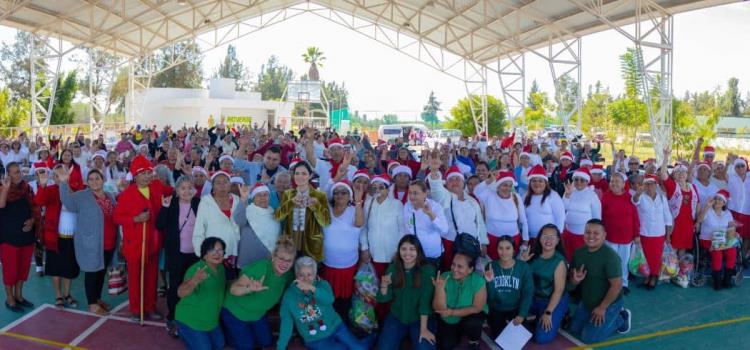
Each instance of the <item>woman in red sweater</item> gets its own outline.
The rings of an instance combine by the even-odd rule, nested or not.
[[[602,206],[602,220],[607,233],[606,242],[609,246],[617,252],[621,261],[623,287],[625,294],[629,294],[628,281],[628,269],[627,265],[630,257],[631,248],[633,241],[639,242],[640,222],[636,206],[632,203],[630,193],[624,189],[627,178],[625,174],[621,173],[615,173],[610,180],[609,190],[603,194],[601,202]]]

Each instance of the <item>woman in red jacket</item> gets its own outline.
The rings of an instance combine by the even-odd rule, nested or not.
[[[602,220],[607,233],[606,242],[610,247],[618,253],[621,261],[623,288],[625,294],[629,294],[628,281],[628,264],[631,248],[633,241],[639,242],[640,222],[636,206],[632,203],[630,193],[624,189],[627,178],[625,174],[619,172],[614,174],[610,180],[609,190],[602,197]]]

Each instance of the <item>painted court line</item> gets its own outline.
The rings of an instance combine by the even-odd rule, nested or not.
[[[84,348],[75,346],[75,345],[68,344],[54,341],[36,337],[16,333],[8,332],[4,332],[0,334],[0,335],[14,338],[18,339],[32,342],[40,344],[53,346],[55,347],[62,348],[66,350],[87,350]]]
[[[2,328],[0,328],[0,333],[5,333],[9,330],[21,323],[29,319],[45,309],[53,306],[49,304],[42,304],[41,306],[37,308],[26,314],[20,318],[10,323]]]
[[[566,331],[562,329],[558,329],[558,334],[560,334],[564,336],[567,339],[576,345],[580,347],[581,346],[585,346],[585,344],[572,335]]]
[[[717,327],[750,321],[750,316],[741,317],[727,320],[711,322],[692,326],[687,326],[668,330],[660,331],[642,335],[618,339],[591,344],[571,348],[568,350],[580,350],[610,346],[625,343],[643,340],[688,332],[698,330]]]

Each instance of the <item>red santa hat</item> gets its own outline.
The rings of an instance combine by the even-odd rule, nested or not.
[[[572,177],[575,178],[582,178],[589,182],[591,181],[591,175],[588,168],[579,168],[573,173]]]
[[[713,146],[707,145],[706,147],[705,145],[703,152],[704,156],[711,156],[715,155],[715,150]]]
[[[580,162],[580,166],[583,167],[593,167],[594,164],[593,164],[592,160],[588,159],[582,159]]]
[[[346,143],[342,140],[340,138],[336,137],[337,138],[333,138],[328,141],[327,146],[328,148],[337,147],[343,147]]]
[[[378,147],[383,146],[387,144],[387,142],[381,139],[377,140],[377,145]]]
[[[657,175],[653,174],[646,174],[643,181],[644,184],[650,182],[658,183],[659,179]]]
[[[39,162],[34,162],[32,167],[34,172],[40,171],[44,171],[46,172],[50,171],[50,169],[47,163],[42,161],[37,161]]]
[[[223,162],[225,160],[230,160],[234,165],[234,160],[232,156],[228,155],[223,155],[219,157],[219,163]]]
[[[270,190],[269,187],[264,184],[260,182],[256,182],[256,183],[253,187],[249,195],[250,200],[251,200],[258,194],[264,192],[269,192],[270,194]]]
[[[571,161],[572,163],[574,160],[573,155],[568,151],[567,151],[563,153],[560,158],[561,161],[565,159],[567,159]]]
[[[380,174],[382,175],[377,175],[373,177],[371,181],[373,184],[376,183],[381,183],[385,185],[386,187],[390,186],[390,177],[386,174]]]
[[[733,166],[736,167],[739,165],[744,165],[746,168],[748,165],[748,163],[746,159],[742,157],[740,157],[734,160]]]
[[[358,169],[354,174],[352,178],[352,182],[356,181],[358,178],[363,177],[368,179],[369,181],[370,177],[370,176],[367,169]]]
[[[403,165],[398,165],[392,170],[391,175],[394,179],[397,175],[402,174],[407,174],[411,179],[412,173],[411,169],[407,166]]]
[[[291,159],[289,168],[291,169],[298,163],[303,161],[303,159],[299,157],[293,157],[295,158]]]
[[[644,163],[645,164],[654,163],[657,161],[653,158],[649,158],[645,160]]]
[[[228,173],[224,171],[218,170],[220,171],[217,171],[212,174],[211,175],[211,181],[213,181],[219,176],[226,176],[230,181],[232,176]]]
[[[527,145],[523,147],[522,152],[521,152],[519,157],[523,157],[525,156],[530,158],[531,152],[531,146],[529,145]]]
[[[137,175],[142,172],[149,171],[149,172],[153,170],[151,163],[142,155],[138,155],[132,160],[131,165],[130,172],[133,178]]]
[[[688,168],[684,163],[677,163],[674,165],[673,172],[683,171],[687,172]]]
[[[496,180],[498,183],[498,185],[503,183],[504,182],[509,181],[514,185],[516,185],[515,177],[512,171],[499,171]]]
[[[697,166],[698,170],[701,167],[707,167],[710,171],[711,169],[711,164],[709,162],[705,161],[701,162],[699,162]]]
[[[462,179],[463,181],[464,177],[464,176],[458,166],[454,165],[447,170],[447,171],[445,175],[445,179],[446,181],[453,177],[458,177]]]
[[[330,189],[330,198],[333,198],[333,195],[337,188],[342,187],[346,189],[351,199],[353,196],[353,191],[348,181],[349,180],[343,180],[333,184]]]
[[[722,199],[726,204],[730,198],[730,195],[728,191],[724,189],[722,189],[717,192],[716,197],[718,197]]]
[[[208,177],[208,172],[202,167],[198,166],[194,166],[192,169],[191,173],[194,175],[197,173],[201,173],[205,176]]]
[[[604,173],[604,169],[602,165],[600,164],[594,164],[591,170],[590,171],[591,174],[596,174],[603,175]]]
[[[534,178],[538,178],[543,179],[548,182],[548,177],[546,172],[543,166],[542,166],[538,164],[534,166],[530,169],[530,170],[527,177],[529,181]]]

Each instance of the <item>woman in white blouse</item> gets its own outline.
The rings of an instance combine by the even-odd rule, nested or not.
[[[390,178],[386,175],[378,175],[372,178],[371,187],[374,191],[374,196],[365,202],[366,225],[360,243],[364,262],[370,259],[379,278],[384,274],[388,265],[395,255],[397,248],[397,243],[404,234],[401,228],[403,221],[403,203],[389,195]]]
[[[505,236],[509,236],[513,238],[514,249],[518,250],[522,241],[527,243],[529,239],[528,224],[522,199],[517,193],[513,193],[513,188],[516,184],[513,173],[506,171],[498,173],[495,185],[495,189],[482,192],[476,194],[484,208],[489,245],[487,255],[493,260],[499,259],[498,253],[496,247],[500,237]]]
[[[359,256],[359,244],[365,220],[362,200],[351,201],[355,198],[360,198],[363,194],[359,189],[354,193],[347,180],[343,180],[332,185],[330,190],[329,197],[331,223],[323,229],[323,269],[320,275],[324,280],[328,281],[332,288],[335,297],[334,308],[342,317],[347,317],[354,289],[354,277],[357,271]]]
[[[439,259],[443,251],[441,242],[441,238],[448,230],[448,223],[445,217],[444,211],[441,205],[433,200],[428,198],[428,193],[427,186],[424,181],[416,180],[410,183],[408,191],[408,201],[404,207],[403,212],[403,229],[404,234],[412,234],[416,235],[423,247],[428,262],[437,268],[439,263]]]
[[[572,175],[573,183],[566,183],[563,201],[566,213],[565,226],[562,236],[564,250],[567,261],[572,261],[574,251],[584,245],[583,235],[585,230],[586,223],[592,218],[601,219],[601,203],[595,191],[593,186],[589,186],[591,178],[588,168],[579,168]]]
[[[729,192],[725,190],[720,190],[709,202],[706,206],[700,213],[697,220],[701,225],[699,243],[702,248],[710,252],[711,259],[713,286],[714,290],[732,287],[732,279],[736,272],[735,268],[737,256],[737,249],[735,249],[735,244],[737,235],[736,231],[735,222],[729,210],[727,210],[727,203],[730,198]],[[724,273],[722,278],[722,264],[724,264]]]
[[[653,290],[657,284],[662,260],[662,256],[665,240],[667,233],[671,233],[673,218],[666,197],[658,189],[658,176],[650,174],[645,177],[642,185],[639,185],[632,199],[633,204],[637,206],[640,223],[640,238],[636,238],[636,242],[640,241],[647,262],[649,267],[650,274],[644,281],[644,286],[649,290]]]
[[[528,223],[530,240],[535,240],[541,228],[546,224],[554,224],[561,232],[564,230],[565,214],[565,210],[563,202],[559,195],[549,187],[548,178],[545,169],[540,165],[535,165],[529,172],[529,190],[526,195],[524,201],[525,211]]]

